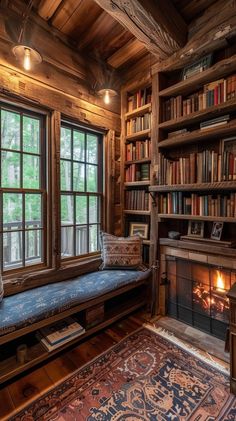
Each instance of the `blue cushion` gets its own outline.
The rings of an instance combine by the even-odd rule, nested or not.
[[[106,271],[93,272],[68,280],[46,285],[29,290],[10,296],[5,297],[0,305],[0,336],[24,327],[64,311],[82,303],[117,289],[129,283],[134,283],[147,278],[150,274],[149,270],[144,272],[140,271],[120,270],[104,270]]]

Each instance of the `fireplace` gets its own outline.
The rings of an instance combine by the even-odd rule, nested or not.
[[[166,273],[168,281],[168,288],[167,311],[168,315],[171,316],[224,340],[227,328],[229,324],[229,303],[226,294],[236,279],[236,273],[232,270],[170,256],[166,256]]]

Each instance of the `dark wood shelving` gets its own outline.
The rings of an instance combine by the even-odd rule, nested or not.
[[[223,182],[205,183],[184,184],[164,185],[158,185],[150,186],[149,189],[150,192],[162,192],[183,191],[189,191],[218,190],[236,190],[236,181],[221,181]]]
[[[233,55],[232,57],[222,60],[213,65],[208,69],[204,70],[203,72],[191,77],[191,78],[181,81],[171,86],[161,90],[159,93],[159,97],[166,97],[175,96],[180,94],[183,95],[187,95],[194,91],[200,89],[204,84],[209,83],[213,81],[223,77],[236,70],[236,55]]]
[[[132,299],[129,298],[128,302],[124,303],[120,303],[119,310],[115,307],[106,312],[105,320],[92,328],[88,329],[85,333],[78,337],[71,340],[60,347],[50,352],[46,351],[40,342],[28,347],[28,353],[29,361],[23,364],[19,364],[16,360],[16,356],[12,356],[0,362],[0,384],[25,371],[26,370],[31,368],[43,361],[60,352],[66,348],[76,343],[97,332],[97,331],[106,327],[110,324],[116,321],[125,316],[131,312],[136,310],[141,307],[145,304],[143,297],[136,297]],[[36,335],[33,332],[32,335]]]
[[[125,120],[127,120],[146,113],[151,112],[151,103],[147,103],[149,104],[146,104],[141,107],[135,109],[135,110],[125,113]]]
[[[203,110],[194,112],[187,116],[183,116],[176,119],[166,121],[159,124],[159,128],[162,129],[169,130],[176,129],[188,126],[195,123],[201,122],[208,119],[217,117],[222,114],[235,110],[236,102],[236,97],[224,103],[219,105],[215,105]],[[217,129],[222,126],[219,126],[214,128]],[[227,126],[228,122],[224,125]]]
[[[236,129],[236,119],[233,119],[225,125],[220,126],[209,129],[201,130],[195,130],[191,132],[186,133],[176,137],[168,138],[159,142],[159,148],[167,148],[174,147],[180,145],[185,145],[190,144],[195,142],[204,141],[211,139],[223,137],[235,133]]]
[[[151,132],[150,128],[148,129],[134,133],[131,134],[126,136],[126,141],[134,140],[138,139],[137,140],[142,138],[149,137],[151,136]]]
[[[124,214],[142,215],[144,215],[149,216],[150,215],[150,211],[144,210],[124,210]]]
[[[226,217],[206,216],[193,215],[173,214],[165,214],[159,213],[158,215],[159,219],[171,219],[194,220],[205,221],[224,222],[229,222],[234,223],[236,222],[236,218],[232,217]]]
[[[125,161],[125,165],[138,164],[146,163],[150,163],[151,161],[151,159],[149,158],[144,158],[142,159],[129,161]]]

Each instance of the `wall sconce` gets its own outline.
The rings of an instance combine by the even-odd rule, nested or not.
[[[103,88],[98,91],[98,95],[104,98],[103,99],[103,100],[105,104],[110,104],[111,100],[111,98],[117,95],[117,92],[115,90],[108,88]]]

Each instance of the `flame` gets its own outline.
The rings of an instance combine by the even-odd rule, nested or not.
[[[222,274],[218,269],[217,271],[217,277],[216,288],[219,290],[225,290],[225,286]]]

